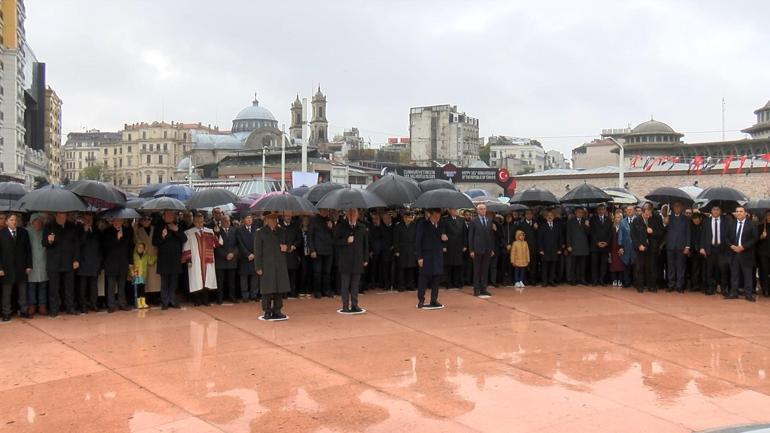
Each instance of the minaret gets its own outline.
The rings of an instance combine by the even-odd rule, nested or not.
[[[303,108],[302,103],[297,95],[295,100],[291,106],[291,125],[289,131],[289,135],[292,140],[301,141],[303,138]]]
[[[311,133],[310,138],[311,144],[328,143],[328,122],[326,116],[326,103],[327,101],[325,95],[322,93],[319,85],[317,91],[312,99],[312,118],[310,124]]]

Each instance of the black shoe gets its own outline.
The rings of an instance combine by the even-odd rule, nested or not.
[[[78,312],[74,309],[68,309],[67,312],[68,315],[78,315]]]
[[[344,307],[339,311],[342,313],[350,313],[351,311],[348,307]]]
[[[424,304],[422,301],[418,302],[417,307],[417,308],[422,309],[424,306]]]
[[[240,302],[240,300],[236,299],[232,299],[228,300],[230,303],[235,304],[239,304]]]
[[[118,308],[122,311],[129,311],[132,309],[128,306],[124,305],[122,306],[121,306]]]
[[[27,312],[21,312],[20,315],[20,317],[27,319],[31,319],[33,317],[32,314],[31,314]]]
[[[274,313],[271,318],[271,320],[280,320],[285,319],[288,317],[280,312],[277,313]]]
[[[730,294],[726,296],[725,295],[725,299],[738,299],[738,295],[736,294]]]
[[[482,290],[480,293],[481,295],[486,296],[492,296],[490,292],[486,290]]]
[[[658,289],[656,288],[651,288],[647,290],[650,292],[657,293]]]
[[[644,289],[642,288],[638,288],[636,289],[638,293],[643,293],[644,291]]]
[[[108,307],[107,312],[109,313],[113,313],[115,312],[115,308],[113,307]]]
[[[323,295],[328,298],[333,298],[334,296],[334,294],[330,293]]]
[[[179,309],[181,308],[178,303],[173,303],[168,306],[171,308],[175,309]]]
[[[54,318],[56,318],[59,314],[59,312],[57,311],[49,311],[49,317]]]
[[[716,294],[715,291],[711,290],[707,290],[705,293],[705,295],[710,296],[714,296]]]
[[[167,305],[162,305],[161,308],[161,310],[165,310],[164,311],[169,309],[169,306]]]
[[[666,291],[666,293],[670,293],[674,291],[674,289],[672,288],[667,288]]]
[[[360,313],[364,311],[357,305],[350,308],[350,311],[356,313]]]
[[[317,293],[313,293],[313,297],[317,299],[321,298],[322,296],[321,294],[316,292]]]
[[[272,312],[265,312],[263,315],[263,319],[266,320],[271,320],[273,319],[273,315]]]
[[[747,296],[746,295],[745,299],[750,302],[756,302],[756,297],[751,295]]]
[[[440,308],[444,306],[441,303],[437,302],[431,302],[429,305],[429,307],[434,308]]]
[[[9,314],[3,314],[2,316],[2,320],[3,322],[7,322],[11,320],[11,315]]]

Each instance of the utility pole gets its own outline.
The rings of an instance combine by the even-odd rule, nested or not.
[[[725,118],[726,104],[724,96],[722,99],[722,140],[724,143],[725,139]]]

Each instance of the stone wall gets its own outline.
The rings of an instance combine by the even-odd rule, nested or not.
[[[731,174],[721,175],[721,170],[716,170],[698,175],[690,174],[683,170],[672,171],[637,172],[625,173],[625,180],[630,191],[641,198],[654,188],[665,186],[679,187],[692,185],[697,181],[697,187],[704,188],[718,186],[727,186],[737,189],[753,199],[770,197],[770,172],[765,172],[764,168],[755,168],[750,175],[740,174]],[[563,196],[567,191],[567,184],[571,189],[585,181],[600,188],[612,186],[618,186],[618,174],[593,174],[589,175],[522,176],[516,177],[517,186],[516,190],[520,191],[535,186],[549,190],[559,197]]]

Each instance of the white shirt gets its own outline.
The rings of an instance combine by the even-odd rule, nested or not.
[[[736,236],[737,245],[742,247],[742,236],[745,220],[746,219],[737,221]]]

